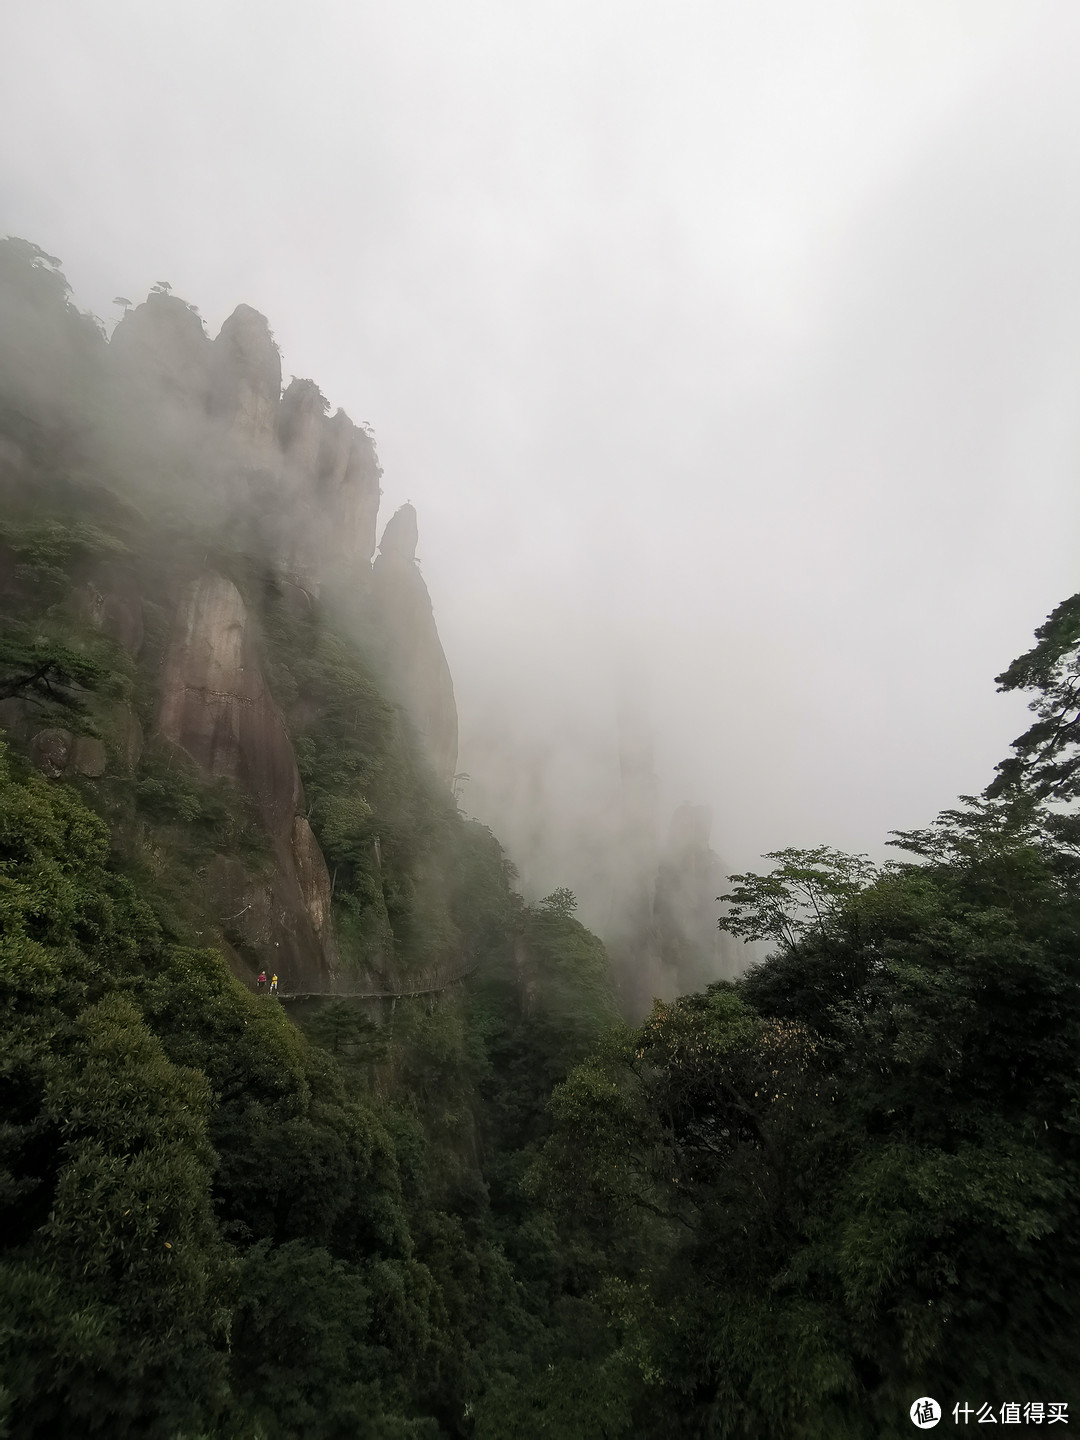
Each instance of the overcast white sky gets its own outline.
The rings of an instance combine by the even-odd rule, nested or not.
[[[1073,0],[572,0],[383,0],[372,2],[37,0],[8,10],[0,35],[0,226],[60,256],[79,303],[111,321],[116,293],[139,299],[158,278],[201,307],[211,333],[241,299],[268,314],[290,373],[308,376],[378,436],[387,509],[410,498],[420,511],[421,559],[456,682],[473,807],[524,855],[529,833],[542,843],[530,885],[575,884],[576,845],[495,785],[546,746],[549,805],[581,788],[583,811],[600,804],[613,776],[615,692],[629,684],[654,720],[663,795],[713,806],[715,845],[734,869],[783,844],[829,843],[878,854],[887,829],[925,823],[960,792],[981,789],[1025,720],[1022,702],[995,695],[993,680],[1056,603],[1077,588],[1080,499],[1080,9]]]

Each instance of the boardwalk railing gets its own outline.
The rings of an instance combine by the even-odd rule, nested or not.
[[[476,966],[459,972],[436,985],[414,989],[362,991],[327,990],[311,992],[275,992],[279,1000],[301,1000],[317,998],[329,998],[386,999],[409,998],[441,993],[445,990],[463,981],[475,972]]]

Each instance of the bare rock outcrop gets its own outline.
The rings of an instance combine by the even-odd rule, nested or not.
[[[294,379],[283,395],[277,421],[281,453],[281,481],[279,489],[279,547],[287,577],[315,595],[329,576],[363,585],[374,548],[381,472],[371,437],[339,408],[332,417],[327,415],[327,402],[318,387],[308,380]]]
[[[287,485],[295,491],[312,491],[318,474],[323,442],[324,425],[328,404],[320,389],[310,380],[294,378],[282,395],[278,423],[279,440],[284,460]]]
[[[71,772],[91,778],[100,778],[106,771],[106,754],[104,745],[99,737],[84,735],[79,735],[74,738],[69,756],[68,767]]]
[[[329,991],[337,977],[337,956],[328,915],[323,937],[316,932],[295,875],[280,863],[270,875],[251,875],[236,857],[222,854],[211,860],[206,877],[208,896],[219,917],[223,935],[255,967],[279,973],[282,990]]]
[[[419,570],[415,554],[418,536],[416,512],[411,504],[404,505],[387,521],[372,572],[373,593],[385,642],[382,658],[385,677],[416,727],[435,772],[448,783],[452,780],[457,763],[458,724],[452,679],[437,630],[429,593]]]
[[[375,549],[377,517],[381,492],[379,484],[381,473],[371,436],[354,424],[341,408],[332,417],[324,419],[316,497],[317,508],[324,521],[323,543],[330,567],[359,576],[365,573]]]
[[[318,595],[326,559],[324,547],[326,527],[317,511],[315,501],[322,454],[327,402],[318,387],[309,380],[293,379],[282,397],[278,425],[278,436],[283,458],[278,503],[278,551],[286,577],[312,595]]]
[[[280,453],[277,446],[278,415],[281,392],[281,366],[280,353],[264,316],[249,306],[241,303],[226,320],[212,345],[209,373],[208,412],[223,423],[235,454],[246,468],[276,471],[280,466]]]
[[[109,351],[114,368],[127,384],[146,395],[198,412],[203,411],[207,401],[211,347],[202,322],[194,308],[179,298],[161,290],[153,290],[144,303],[126,312],[114,331],[109,344]]]
[[[208,571],[189,586],[178,612],[163,668],[158,716],[159,732],[186,752],[208,775],[229,777],[241,783],[249,793],[266,828],[273,835],[288,834],[300,800],[300,781],[285,725],[265,685],[244,601],[235,586],[221,575]]]
[[[332,884],[322,852],[306,818],[299,815],[294,818],[292,830],[292,851],[301,892],[304,898],[306,910],[320,942],[331,974],[337,970],[337,953],[332,924]]]
[[[58,778],[63,775],[68,766],[74,737],[71,732],[61,728],[50,727],[42,730],[33,736],[30,745],[30,754],[34,764],[49,778]]]
[[[265,683],[246,607],[237,588],[221,575],[209,571],[190,584],[180,607],[163,666],[158,718],[159,733],[184,750],[207,775],[229,777],[246,789],[271,840],[275,864],[273,875],[244,901],[259,913],[268,913],[270,929],[259,958],[279,971],[288,987],[324,989],[333,981],[337,962],[330,918],[330,885],[321,853],[306,821],[297,824],[302,792],[294,755],[283,721]]]
[[[366,641],[369,630],[382,630],[387,682],[417,728],[436,773],[449,782],[457,760],[457,716],[451,677],[416,558],[416,515],[407,505],[386,525],[380,556],[373,567],[381,472],[372,436],[339,409],[330,417],[324,396],[312,381],[294,380],[282,396],[280,355],[263,315],[240,304],[211,342],[196,309],[158,283],[143,304],[128,308],[107,342],[102,326],[73,309],[58,262],[24,241],[0,240],[0,377],[31,429],[51,426],[50,462],[73,457],[72,473],[112,475],[119,504],[135,501],[128,520],[137,535],[142,512],[167,516],[170,552],[120,546],[82,560],[68,578],[82,621],[118,643],[146,672],[159,647],[160,606],[174,602],[173,580],[229,547],[306,612],[329,579],[339,621]],[[251,933],[274,967],[314,988],[333,976],[336,956],[331,920],[332,882],[302,809],[300,778],[286,726],[266,683],[254,630],[240,592],[223,575],[207,570],[179,596],[161,664],[155,729],[159,737],[183,750],[206,776],[227,778],[245,790],[273,845],[273,872],[254,878],[239,859],[218,880],[259,919]],[[143,732],[133,706],[102,695],[84,723],[105,738],[43,727],[45,718],[18,696],[0,702],[0,724],[15,728],[47,774],[98,777],[109,767],[107,786],[135,773],[143,748]],[[14,549],[0,541],[0,591],[14,608],[39,599]],[[16,440],[0,442],[0,488],[21,483],[26,457]],[[391,931],[384,905],[364,945],[380,954]]]
[[[397,510],[387,522],[379,546],[380,559],[386,567],[408,566],[415,570],[417,564],[416,553],[419,537],[417,514],[411,503],[406,503]]]

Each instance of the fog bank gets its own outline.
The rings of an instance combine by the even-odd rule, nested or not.
[[[569,884],[599,928],[628,869],[616,864],[627,802],[619,716],[647,735],[654,759],[656,847],[662,849],[678,805],[706,806],[724,870],[748,869],[766,849],[819,842],[880,855],[886,830],[923,824],[960,792],[980,790],[1024,722],[1023,702],[994,695],[993,680],[1076,581],[1080,254],[1080,18],[1068,3],[811,3],[547,6],[542,13],[488,4],[311,5],[301,23],[280,4],[190,5],[175,13],[107,0],[90,12],[68,0],[48,0],[9,19],[0,70],[0,225],[60,255],[79,301],[112,322],[114,294],[137,296],[163,275],[217,327],[240,299],[271,316],[287,374],[315,375],[332,402],[373,425],[383,466],[384,514],[410,499],[420,515],[420,559],[454,678],[461,720],[461,802],[507,842],[530,896]]]

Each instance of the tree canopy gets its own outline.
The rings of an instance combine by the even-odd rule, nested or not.
[[[1027,787],[1040,799],[1069,800],[1080,794],[1080,593],[1062,602],[1036,631],[1036,646],[1012,662],[996,680],[1000,691],[1020,690],[1034,693],[1029,707],[1036,716],[1036,722],[1013,743],[1014,755],[997,765],[997,776],[985,793],[992,799],[1018,787]]]

